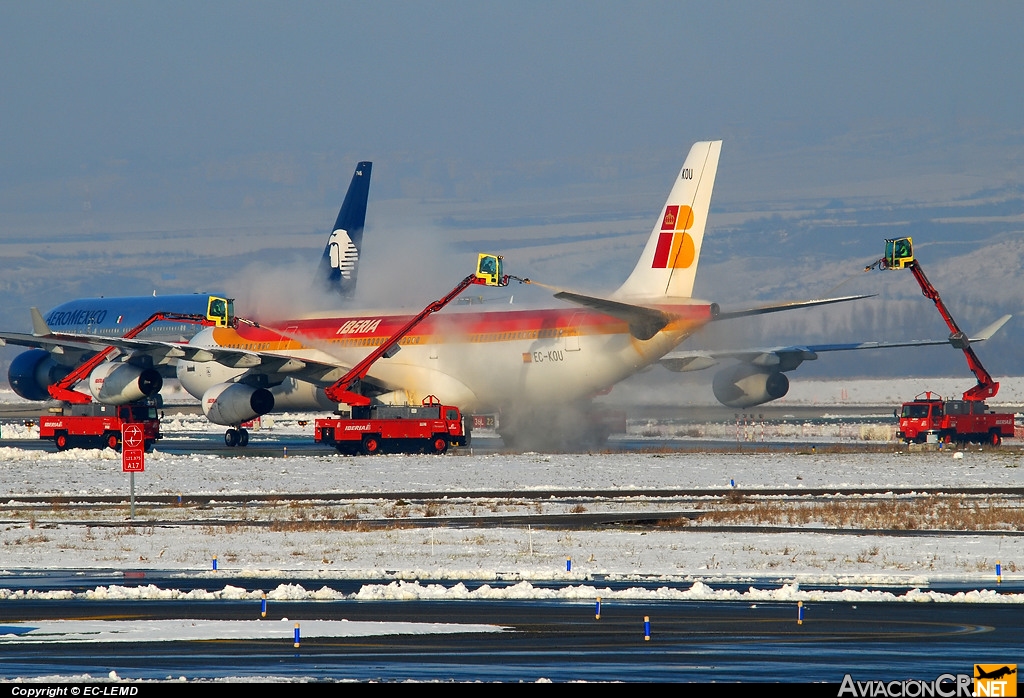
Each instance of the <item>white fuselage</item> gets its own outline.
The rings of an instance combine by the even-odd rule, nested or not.
[[[579,309],[458,313],[429,319],[402,340],[398,355],[375,362],[367,377],[380,391],[394,391],[392,401],[416,403],[428,395],[475,412],[525,404],[565,404],[597,394],[659,359],[707,319],[707,304],[683,305],[685,315],[645,342],[631,336],[625,323],[597,312]],[[190,343],[205,347],[224,347],[343,367],[317,384],[321,388],[329,385],[381,343],[408,317],[380,315],[300,321],[273,330],[245,328],[237,331],[211,328],[197,335]],[[232,368],[213,362],[178,361],[178,377],[185,390],[200,398],[209,388],[220,383],[244,380],[249,369]],[[276,409],[331,409],[331,403],[311,385],[304,387],[285,372],[271,377]]]

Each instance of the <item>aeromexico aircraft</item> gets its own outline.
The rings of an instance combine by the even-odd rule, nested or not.
[[[500,412],[500,435],[514,442],[561,426],[577,435],[586,433],[588,401],[634,373],[661,361],[671,370],[697,370],[726,357],[742,362],[723,369],[714,380],[714,392],[725,405],[752,406],[784,396],[789,384],[784,374],[821,351],[948,343],[947,339],[885,344],[799,346],[717,354],[677,352],[679,344],[710,322],[863,298],[859,296],[804,301],[723,312],[717,304],[691,298],[722,141],[697,142],[689,152],[632,273],[618,289],[605,298],[563,291],[554,294],[566,304],[552,309],[446,311],[430,316],[401,340],[400,351],[376,362],[357,386],[361,394],[382,403],[416,404],[429,395],[470,412]],[[200,400],[205,414],[215,423],[229,427],[224,439],[230,446],[247,441],[240,424],[275,408],[335,410],[323,392],[412,317],[384,311],[366,311],[337,316],[309,316],[271,326],[206,327],[183,346],[150,340],[106,340],[134,357],[147,356],[159,364],[171,349],[177,357],[177,376],[185,389]]]
[[[157,312],[206,316],[223,326],[234,313],[231,300],[221,295],[194,294],[154,296],[75,299],[55,307],[43,315],[44,324],[35,323],[32,335],[0,333],[0,343],[34,347],[16,356],[9,367],[8,380],[15,393],[28,400],[49,400],[47,387],[62,379],[76,366],[102,347],[84,340],[74,343],[52,341],[45,335],[54,334],[102,338],[121,337]],[[359,162],[357,166],[315,275],[315,284],[349,299],[354,293],[367,206],[372,162]],[[96,368],[88,381],[90,388],[101,386],[114,369],[139,375],[132,383],[147,386],[145,393],[151,395],[159,391],[163,377],[174,376],[173,362],[164,363],[140,353],[124,362],[109,362]],[[177,344],[187,342],[201,326],[181,321],[155,322],[139,335],[140,339]],[[93,390],[95,399],[107,401]]]

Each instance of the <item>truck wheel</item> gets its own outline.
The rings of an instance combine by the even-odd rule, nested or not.
[[[103,436],[103,442],[105,446],[113,450],[117,450],[119,445],[119,438],[117,434],[109,432]]]
[[[239,442],[239,436],[238,432],[234,429],[229,429],[225,431],[224,440],[226,447],[235,447]]]
[[[361,447],[363,454],[368,455],[374,455],[380,452],[380,442],[378,438],[371,435],[363,436]]]
[[[436,436],[432,442],[433,452],[437,454],[442,454],[446,452],[448,448],[448,442],[445,436]]]
[[[239,429],[238,432],[239,437],[238,440],[238,447],[244,447],[248,445],[249,439],[249,432],[245,429]]]
[[[999,432],[995,430],[990,433],[990,437],[989,441],[992,446],[996,447],[1001,445],[1001,436]]]
[[[56,435],[54,440],[58,451],[66,450],[69,446],[68,437],[66,433],[60,433]]]

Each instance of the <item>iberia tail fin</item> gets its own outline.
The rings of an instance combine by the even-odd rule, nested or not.
[[[696,142],[692,147],[676,179],[667,201],[635,268],[622,286],[613,294],[613,298],[657,301],[664,298],[684,299],[691,297],[721,149],[722,141]]]

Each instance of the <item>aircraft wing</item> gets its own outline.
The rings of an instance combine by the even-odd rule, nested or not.
[[[819,353],[828,352],[953,344],[952,337],[942,340],[912,340],[900,342],[875,342],[843,343],[780,347],[761,349],[750,349],[715,351],[672,352],[661,358],[660,363],[668,369],[677,372],[685,372],[701,370],[715,365],[726,358],[765,368],[775,368],[780,371],[794,370],[803,361],[817,359]],[[970,343],[985,341],[995,334],[1013,315],[1004,315],[969,339]]]
[[[50,332],[45,334],[0,333],[0,346],[8,344],[43,349],[53,354],[84,353],[95,353],[112,346],[126,353],[149,356],[155,365],[161,365],[180,358],[196,361],[216,361],[235,367],[252,366],[260,363],[250,356],[251,352],[219,349],[206,349],[185,344],[152,340],[119,338],[96,335],[54,333]]]
[[[112,346],[125,351],[133,351],[141,349],[155,359],[153,363],[163,363],[167,362],[158,360],[161,356],[165,359],[186,356],[187,345],[180,345],[174,343],[127,339],[102,335],[76,334],[53,332],[46,323],[38,309],[34,307],[30,309],[33,328],[32,334],[0,332],[0,347],[9,344],[41,349],[57,355],[73,353],[84,354],[95,353]],[[197,358],[192,360],[205,360]]]
[[[714,315],[713,321],[717,321],[772,313],[784,311],[863,299],[872,297],[876,294],[861,294],[841,297],[790,302],[778,304],[772,304],[734,311],[720,312]]]
[[[67,350],[81,352],[95,352],[103,349],[106,345],[90,341],[84,338],[80,338],[74,335],[64,335],[60,337],[51,336],[41,337],[31,334],[0,332],[0,346],[11,345],[43,349],[58,354],[63,353]]]
[[[639,340],[648,340],[672,321],[672,314],[658,309],[565,291],[559,291],[553,294],[555,298],[593,309],[624,321],[628,323],[631,334]],[[716,304],[712,304],[712,321],[759,315],[801,308],[845,302],[867,298],[872,295],[855,295],[851,296],[774,304],[727,312],[721,312]]]
[[[149,357],[154,365],[162,365],[180,359],[196,362],[214,362],[228,367],[251,369],[235,378],[236,382],[245,382],[251,375],[258,374],[274,385],[289,377],[322,385],[332,383],[343,376],[351,367],[337,363],[298,358],[272,353],[217,347],[203,347],[190,344],[138,338],[111,337],[100,335],[58,333],[51,330],[36,308],[32,308],[33,333],[29,334],[0,333],[0,345],[11,344],[44,349],[54,354],[77,353],[94,353],[111,346],[133,357]]]

